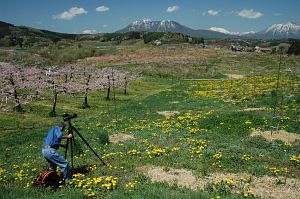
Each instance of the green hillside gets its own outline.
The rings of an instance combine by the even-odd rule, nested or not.
[[[70,42],[75,41],[100,41],[102,42],[113,41],[117,44],[119,44],[123,41],[130,40],[135,40],[142,39],[146,43],[150,43],[159,40],[163,43],[180,43],[184,42],[199,43],[201,39],[195,38],[189,39],[189,37],[179,33],[165,33],[159,32],[151,33],[134,31],[130,32],[122,33],[117,33],[89,34],[70,34],[54,32],[46,30],[42,30],[24,26],[15,26],[11,24],[4,22],[0,22],[0,46],[16,46],[25,47],[37,45],[38,46],[46,46],[50,44],[60,42],[58,41],[66,40]]]

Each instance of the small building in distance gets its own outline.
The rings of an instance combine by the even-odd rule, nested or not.
[[[155,40],[154,43],[154,44],[158,46],[162,44],[163,43],[159,40]]]
[[[271,48],[262,48],[258,46],[255,47],[255,52],[271,52]]]

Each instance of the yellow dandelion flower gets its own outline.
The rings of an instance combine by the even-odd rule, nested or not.
[[[247,125],[251,125],[253,123],[249,120],[246,120],[245,123]]]
[[[226,184],[231,187],[234,186],[234,182],[232,178],[227,178],[226,180]]]
[[[218,159],[220,159],[222,156],[221,152],[219,152],[215,154],[214,153],[213,158]]]

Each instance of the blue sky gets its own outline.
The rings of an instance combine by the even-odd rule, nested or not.
[[[22,25],[59,32],[70,33],[88,33],[113,32],[123,28],[132,22],[138,20],[146,19],[155,20],[162,20],[166,19],[176,21],[185,26],[195,29],[208,29],[212,27],[217,27],[224,28],[232,32],[260,31],[276,23],[282,23],[293,22],[300,23],[300,0],[201,0],[0,0],[0,21],[4,21],[16,25]]]

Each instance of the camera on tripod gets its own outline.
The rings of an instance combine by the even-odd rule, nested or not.
[[[71,139],[67,139],[65,155],[65,158],[67,158],[67,152],[69,147],[70,147],[71,153],[71,168],[74,168],[73,163],[73,155],[74,157],[73,150],[74,145],[75,147],[75,142],[74,133],[76,133],[90,149],[99,160],[101,160],[104,165],[106,165],[105,163],[96,152],[89,144],[85,139],[79,132],[71,123],[71,119],[78,117],[76,113],[71,114],[65,113],[62,115],[64,122],[68,121],[68,134],[72,134],[73,135]]]
[[[64,113],[63,116],[62,115],[64,121],[67,122],[65,121],[70,121],[72,119],[77,117],[77,115],[78,114],[74,113],[71,115],[67,113]]]

